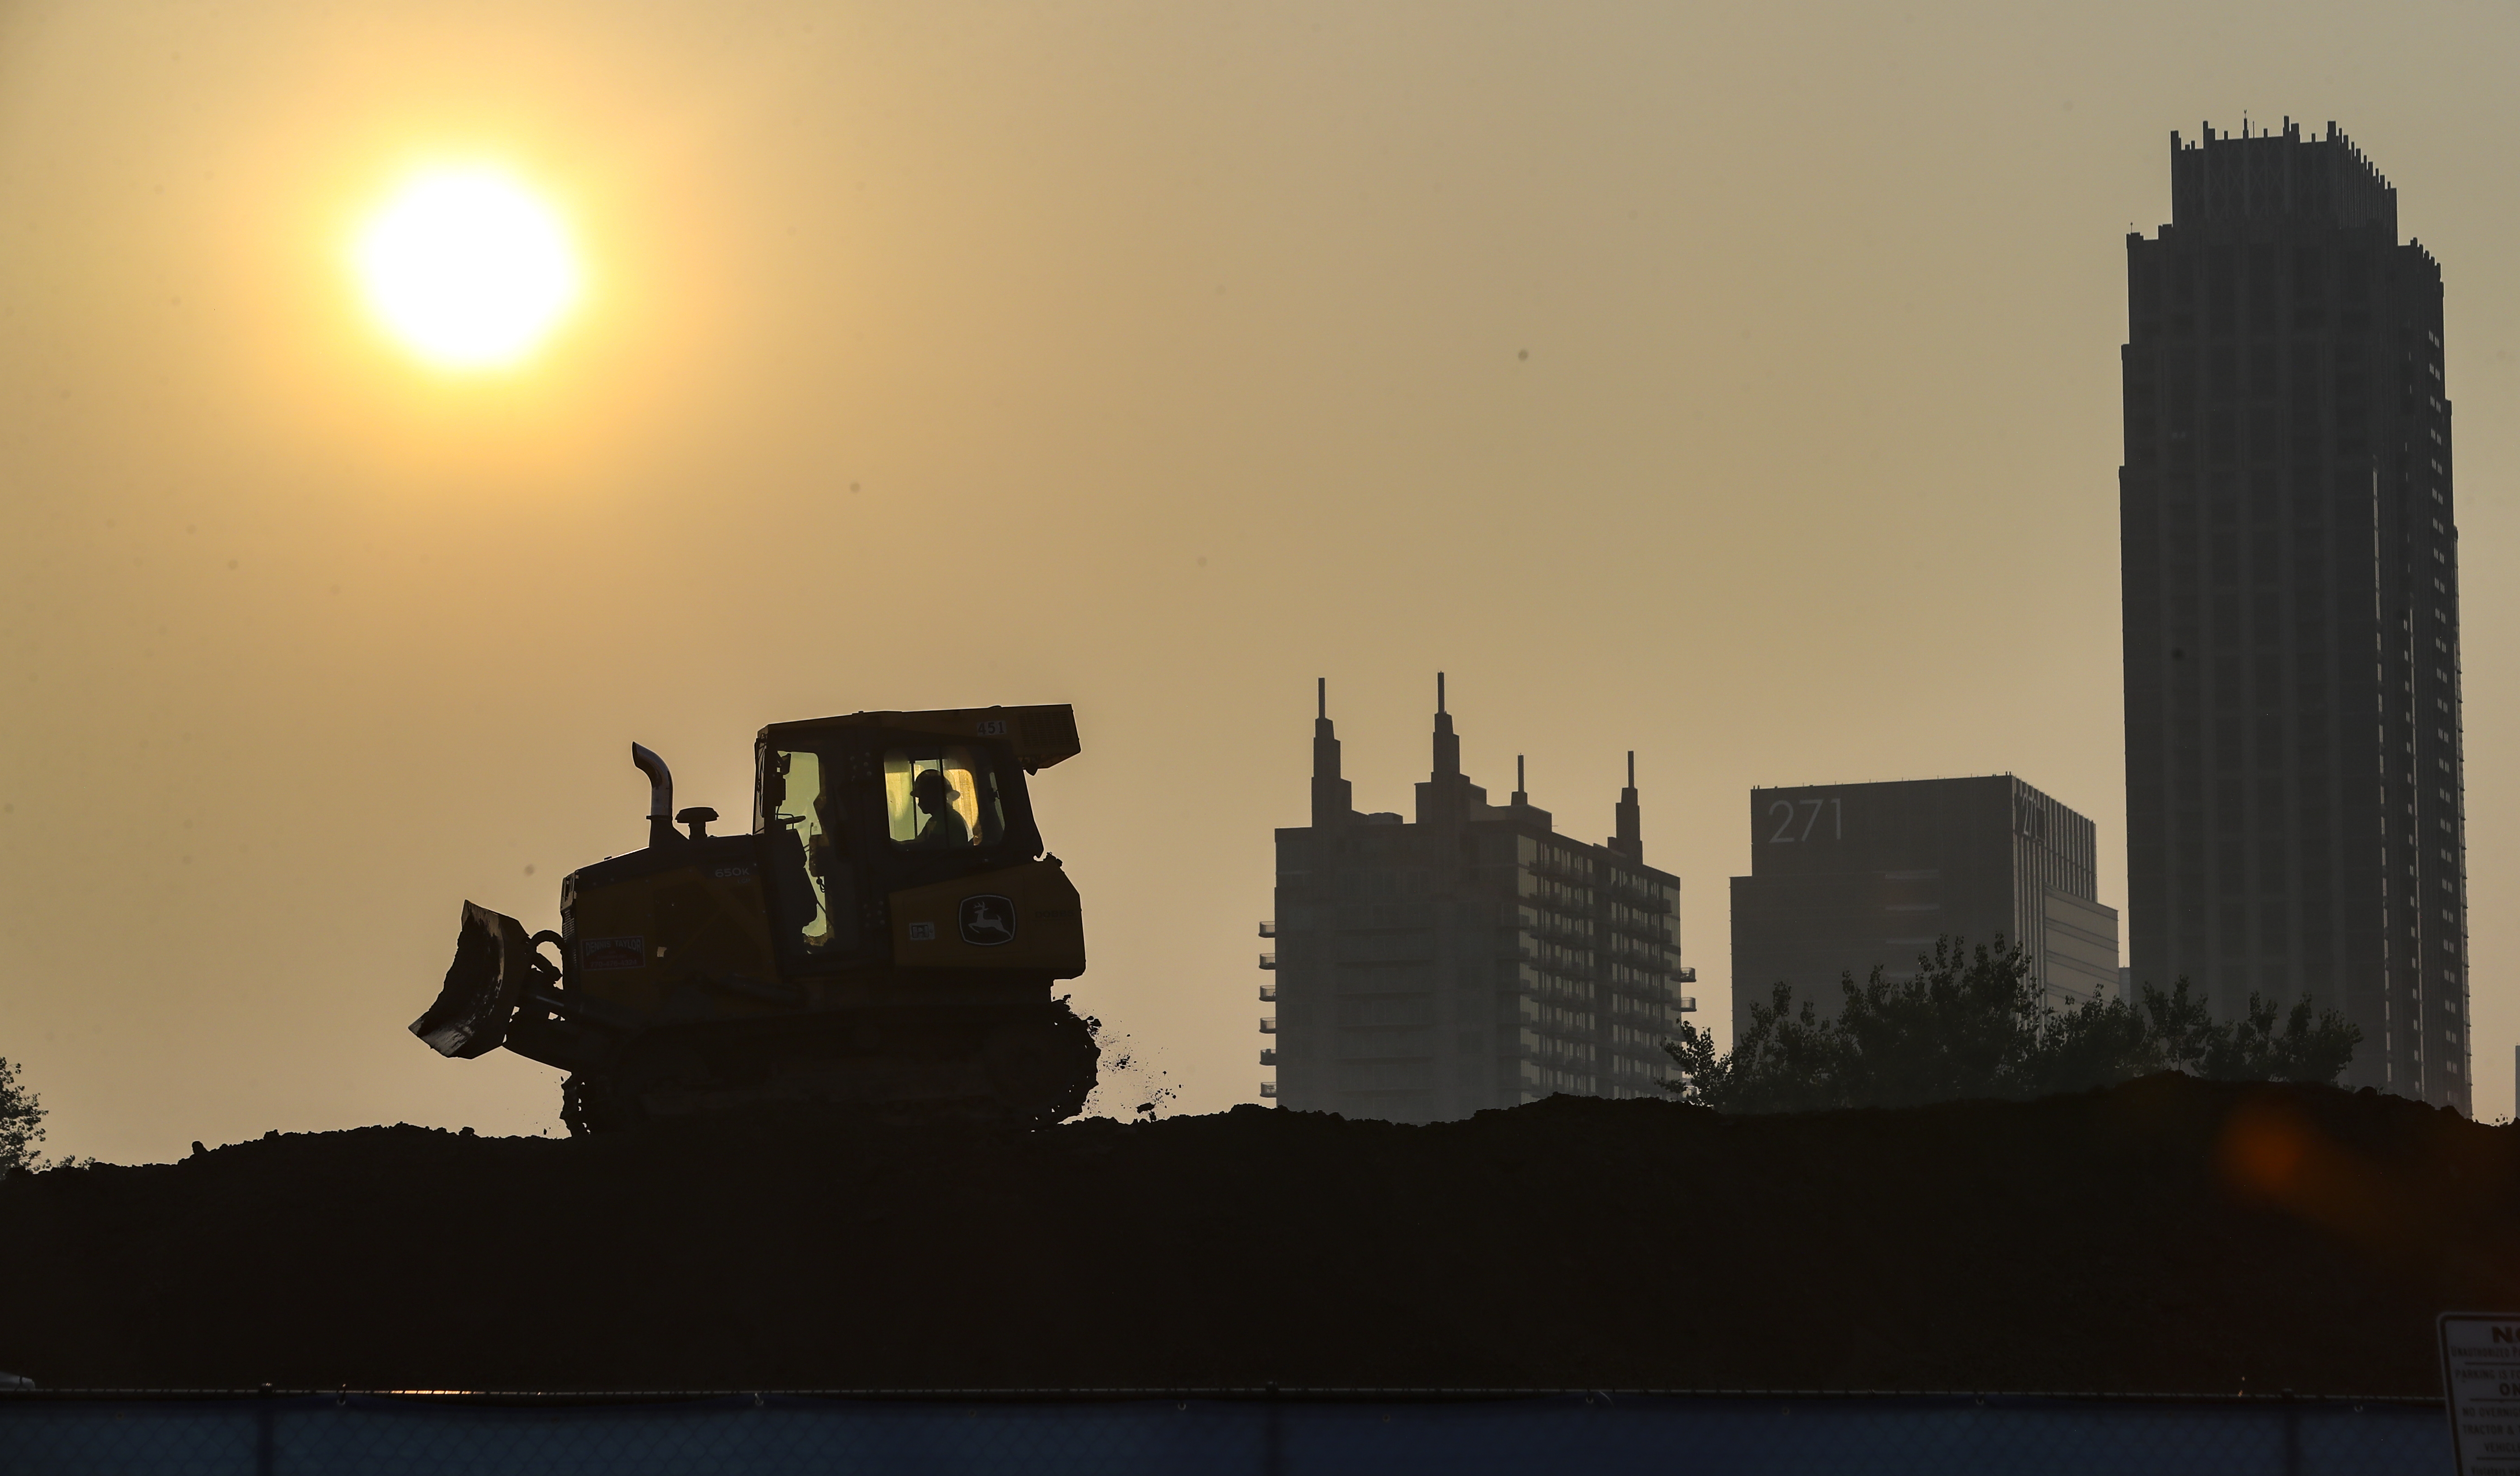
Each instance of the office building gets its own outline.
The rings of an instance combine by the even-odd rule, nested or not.
[[[1753,1004],[1768,1004],[1778,981],[1792,985],[1794,1002],[1812,1001],[1825,1018],[1842,1004],[1841,979],[1850,974],[1861,985],[1877,965],[1894,981],[1914,976],[1916,960],[1946,935],[1976,945],[2018,945],[2054,1008],[2119,996],[2117,914],[2097,901],[2093,823],[2009,775],[1751,790],[1752,874],[1732,878],[1732,1000],[1736,1033]]]
[[[1551,813],[1530,804],[1519,776],[1509,802],[1496,806],[1464,774],[1439,673],[1430,778],[1416,786],[1416,816],[1356,812],[1323,688],[1316,721],[1311,826],[1277,830],[1276,918],[1260,931],[1275,940],[1260,997],[1277,1007],[1261,1025],[1277,1079],[1262,1086],[1285,1107],[1412,1122],[1453,1119],[1559,1093],[1611,1097],[1660,1096],[1669,1061],[1660,1047],[1691,1001],[1674,990],[1694,977],[1680,965],[1679,877],[1644,865],[1633,753],[1611,838],[1598,846],[1556,833]]]
[[[2139,983],[2193,982],[2223,1018],[2237,1016],[2253,992],[2286,1006],[2306,996],[2362,1027],[2363,1041],[2345,1079],[2471,1111],[2456,540],[2441,267],[2417,242],[2399,242],[2396,191],[2333,125],[2312,137],[2287,121],[2281,131],[2171,140],[2172,220],[2153,238],[2128,237],[2129,340],[2123,351],[2122,561],[2131,972]]]

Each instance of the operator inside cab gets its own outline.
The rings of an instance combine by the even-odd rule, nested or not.
[[[965,847],[970,844],[969,827],[952,802],[958,796],[940,769],[922,769],[917,773],[913,784],[913,797],[917,806],[927,818],[908,845],[919,849],[939,849]]]
[[[886,751],[883,765],[888,836],[894,846],[906,851],[955,851],[998,846],[1005,838],[1006,824],[991,753],[970,745],[946,744],[922,748],[896,748]]]

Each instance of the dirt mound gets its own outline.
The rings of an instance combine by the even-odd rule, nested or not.
[[[2376,1094],[2210,1085],[2168,1076],[2079,1098],[1736,1119],[1664,1103],[1562,1098],[1455,1124],[1414,1127],[1254,1109],[1143,1125],[1082,1122],[1035,1135],[902,1132],[787,1121],[593,1141],[493,1140],[406,1127],[263,1139],[159,1166],[58,1170],[0,1184],[1,1366],[57,1386],[519,1388],[1591,1387],[2436,1393],[2429,1319],[2442,1308],[2520,1306],[2520,1135]]]

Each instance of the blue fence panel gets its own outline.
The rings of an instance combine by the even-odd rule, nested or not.
[[[50,1399],[19,1395],[0,1401],[0,1472],[21,1476],[780,1476],[915,1473],[919,1476],[1350,1476],[1428,1469],[1454,1476],[1570,1476],[1590,1472],[1748,1473],[2144,1476],[2439,1476],[2451,1454],[2439,1406],[2375,1402],[2182,1402],[1993,1397],[1659,1397],[1627,1395],[1474,1400],[857,1400],[747,1395],[663,1402],[494,1404],[355,1395],[251,1399]]]

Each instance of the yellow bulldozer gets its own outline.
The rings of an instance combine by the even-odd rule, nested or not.
[[[631,756],[652,785],[647,847],[582,868],[562,880],[560,931],[539,931],[468,900],[453,964],[433,1005],[409,1028],[442,1055],[471,1058],[504,1048],[567,1071],[562,1115],[573,1134],[603,1133],[726,1109],[802,1102],[864,1110],[885,1118],[1044,1124],[1075,1114],[1093,1087],[1100,1053],[1092,1026],[1052,990],[1086,967],[1079,895],[1037,828],[1025,779],[1079,752],[1073,709],[1065,705],[875,713],[773,724],[758,733],[751,833],[711,836],[712,809],[675,810],[671,772],[659,756],[634,742]]]

